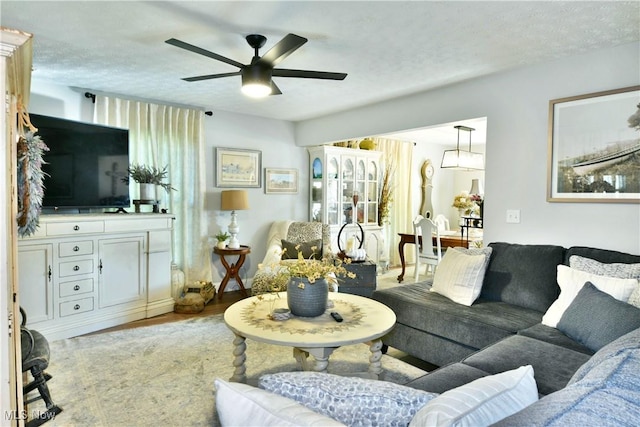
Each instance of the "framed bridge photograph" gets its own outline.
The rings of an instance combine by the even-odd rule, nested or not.
[[[552,202],[587,202],[640,203],[640,86],[624,88],[553,100],[549,103],[548,166],[548,192],[547,201]]]

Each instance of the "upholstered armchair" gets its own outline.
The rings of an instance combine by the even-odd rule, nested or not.
[[[288,221],[277,221],[273,223],[268,234],[266,254],[258,270],[254,276],[251,288],[254,295],[275,291],[286,291],[286,284],[279,285],[277,290],[272,288],[273,279],[277,272],[281,261],[281,256],[283,249],[283,240],[285,241],[285,245],[290,247],[297,244],[322,243],[318,246],[321,247],[321,257],[333,256],[330,241],[330,231],[328,225],[317,222],[298,222],[286,220]],[[289,262],[287,259],[283,262]]]

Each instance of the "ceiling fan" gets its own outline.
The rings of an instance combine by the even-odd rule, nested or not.
[[[174,38],[165,41],[169,44],[196,53],[203,55],[239,68],[236,72],[213,74],[184,78],[183,80],[191,82],[240,75],[242,79],[242,92],[250,96],[261,97],[269,95],[277,95],[282,93],[271,77],[287,77],[334,80],[344,80],[348,74],[344,73],[274,68],[275,66],[308,41],[306,38],[293,34],[288,34],[261,57],[259,55],[259,50],[267,40],[265,36],[257,34],[251,34],[246,36],[247,43],[254,49],[254,55],[250,64],[244,64]]]

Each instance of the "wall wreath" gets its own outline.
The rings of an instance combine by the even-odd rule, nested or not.
[[[30,131],[20,136],[17,145],[17,193],[18,211],[17,215],[18,229],[18,233],[20,237],[29,236],[35,232],[39,224],[39,217],[41,210],[44,191],[43,181],[45,174],[42,170],[43,158],[44,152],[50,150],[42,140],[40,136],[36,135],[34,131]]]

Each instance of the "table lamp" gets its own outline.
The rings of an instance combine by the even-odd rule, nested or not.
[[[237,236],[239,229],[237,222],[236,210],[244,210],[249,209],[248,198],[247,192],[244,190],[227,190],[221,192],[221,210],[226,211],[231,211],[231,222],[228,228],[229,233],[231,236],[228,246],[229,249],[239,249],[240,245]]]

